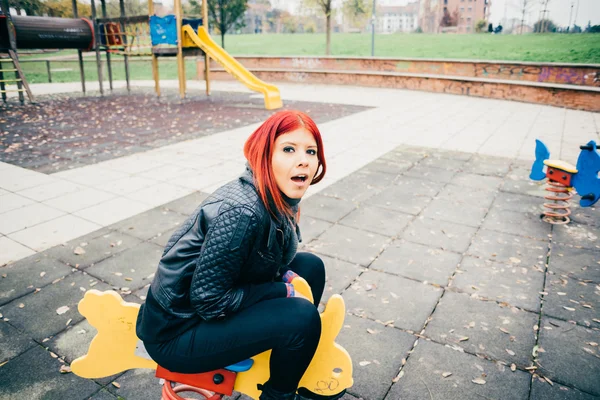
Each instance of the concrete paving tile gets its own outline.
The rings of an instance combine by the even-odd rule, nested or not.
[[[162,247],[151,243],[143,242],[130,248],[100,262],[86,269],[86,272],[101,279],[114,287],[127,291],[124,287],[134,290],[143,286],[148,282],[147,277],[155,272],[159,261],[163,251]]]
[[[600,226],[600,219],[599,212],[598,203],[591,207],[581,207],[576,197],[571,204],[571,209],[572,213],[570,217],[572,221],[573,221],[579,224],[584,224],[593,226],[598,227]]]
[[[106,386],[109,392],[121,398],[129,400],[144,400],[161,398],[162,387],[159,382],[159,379],[155,377],[155,371],[147,369],[133,369],[128,371],[117,379],[115,381],[121,386],[118,388],[111,384]]]
[[[417,337],[391,327],[387,327],[381,324],[365,319],[352,316],[347,316],[340,334],[336,340],[341,345],[351,354],[353,362],[353,373],[354,385],[348,389],[349,393],[366,400],[382,399],[392,383],[392,379],[396,376],[402,363],[402,359],[406,357],[414,342]],[[371,363],[361,367],[360,362],[369,361]],[[375,333],[368,333],[367,328]],[[363,345],[368,342],[368,346]]]
[[[99,235],[93,234],[80,237],[60,246],[56,246],[44,252],[45,254],[62,261],[71,266],[78,266],[77,269],[84,269],[98,262],[138,244],[141,240],[129,235],[114,231],[106,230]],[[86,252],[81,254],[80,250],[74,251],[78,248],[82,249]]]
[[[79,168],[76,168],[56,173],[50,176],[66,180],[90,187],[95,187],[95,185],[127,177],[129,174],[124,172],[107,169],[96,165],[90,165]]]
[[[165,182],[161,182],[126,195],[124,197],[152,206],[158,206],[185,196],[186,196],[196,190],[190,188],[173,185]]]
[[[339,225],[334,225],[322,234],[318,239],[314,240],[305,247],[310,250],[347,261],[367,266],[374,260],[389,241],[387,237]]]
[[[111,228],[143,240],[147,240],[165,232],[169,231],[180,226],[188,217],[171,211],[162,207],[161,206],[112,225]]]
[[[302,215],[308,216],[331,222],[336,222],[356,208],[356,204],[350,201],[339,198],[324,196],[316,193],[307,200],[302,202],[301,209]]]
[[[188,195],[176,200],[170,202],[163,205],[164,208],[177,212],[183,215],[188,216],[192,214],[201,204],[208,196],[208,194],[199,191],[195,191]]]
[[[158,181],[154,179],[150,179],[142,177],[136,176],[129,176],[116,180],[107,182],[96,185],[96,188],[105,192],[109,192],[114,194],[119,195],[129,194],[149,187],[156,184]]]
[[[423,212],[423,216],[440,221],[446,221],[451,223],[455,223],[472,227],[479,227],[488,211],[488,209],[481,206],[472,206],[463,202],[446,199],[438,197],[428,204]]]
[[[511,159],[491,157],[480,155],[474,155],[473,158],[466,163],[463,168],[463,172],[469,172],[484,175],[500,177],[504,177],[510,171]]]
[[[375,271],[367,271],[356,280],[349,289],[345,291],[343,296],[346,302],[346,308],[351,314],[385,322],[393,321],[394,326],[416,332],[421,330],[436,304],[442,293],[442,289],[396,276]]]
[[[81,217],[102,226],[106,226],[124,219],[142,212],[146,211],[152,207],[146,204],[126,198],[119,197],[103,203],[75,212],[74,215]]]
[[[52,183],[56,181],[54,177],[41,173],[28,170],[23,168],[10,166],[10,167],[5,169],[1,175],[0,173],[0,188],[12,192],[17,192],[25,189]]]
[[[410,146],[404,146],[402,145],[380,157],[381,159],[393,161],[399,161],[410,162],[414,164],[419,162],[428,157],[429,153],[431,149],[422,148]]]
[[[53,358],[48,351],[39,346],[35,346],[25,353],[10,361],[0,369],[0,379],[3,383],[0,387],[0,399],[46,399],[50,400],[59,399],[84,399],[98,391],[102,387],[91,380],[81,378],[71,373],[62,374],[58,371],[63,364],[57,359]]]
[[[382,235],[393,237],[398,236],[404,230],[407,225],[415,216],[368,205],[362,205],[347,215],[339,221],[339,224],[373,232]]]
[[[156,236],[151,239],[150,238],[150,242],[158,245],[162,248],[164,248],[172,236],[179,228],[177,227],[178,228],[173,228],[167,231],[162,233],[158,233]]]
[[[502,178],[493,176],[488,176],[479,174],[463,172],[459,172],[453,176],[452,180],[450,181],[452,184],[464,187],[484,190],[493,191],[497,190],[503,182]]]
[[[543,316],[542,318],[539,342],[539,347],[543,348],[545,352],[539,352],[538,363],[540,367],[539,372],[555,382],[568,385],[596,396],[600,396],[600,381],[596,372],[600,370],[600,354],[598,346],[593,346],[588,343],[600,343],[600,335],[598,331]]]
[[[558,243],[551,244],[551,253],[548,264],[548,270],[559,275],[565,274],[569,276],[583,280],[589,280],[600,283],[600,252],[597,250],[591,250],[576,248]]]
[[[398,175],[403,173],[413,166],[414,164],[408,160],[404,160],[399,157],[393,160],[383,158],[379,158],[373,161],[363,168],[362,171],[367,172],[380,172],[394,175]]]
[[[449,158],[446,153],[446,156],[442,156],[438,153],[434,152],[420,162],[419,166],[434,168],[453,171],[458,172],[462,170],[466,164],[466,160],[462,159],[457,159]]]
[[[65,194],[45,201],[44,204],[57,209],[70,213],[98,204],[116,197],[115,193],[110,193],[91,188],[83,188],[83,189]]]
[[[36,345],[36,343],[29,339],[26,334],[21,333],[7,322],[0,320],[0,364],[23,353],[27,350]]]
[[[16,232],[9,235],[10,238],[23,244],[37,251],[41,251],[62,243],[75,237],[83,235],[99,229],[99,225],[69,214],[39,224]]]
[[[527,238],[491,231],[484,229],[480,229],[475,236],[470,247],[466,253],[480,258],[506,263],[510,263],[525,267],[538,266],[542,268],[545,263],[548,250],[548,243],[545,241],[540,241]]]
[[[474,209],[482,210],[490,208],[497,194],[496,191],[472,188],[465,188],[465,187],[452,184],[448,184],[440,191],[436,197],[436,199],[449,200],[465,205],[469,210]]]
[[[27,295],[0,307],[0,313],[4,314],[4,317],[9,319],[11,324],[21,330],[26,332],[38,341],[59,333],[67,327],[67,322],[74,324],[84,319],[77,310],[77,303],[83,298],[84,292],[81,288],[86,290],[91,288],[90,284],[97,283],[92,287],[101,291],[108,289],[107,285],[80,272],[75,272],[52,284],[44,287],[40,292]],[[65,306],[70,307],[67,311],[59,315],[56,310]]]
[[[61,196],[84,189],[84,186],[79,185],[72,182],[58,179],[56,179],[51,183],[37,186],[19,191],[18,194],[29,198],[36,201],[43,202],[50,199]]]
[[[317,254],[323,261],[325,265],[326,278],[326,282],[322,299],[322,302],[326,302],[332,294],[341,294],[354,280],[361,272],[364,268],[356,264],[354,264],[324,255]]]
[[[324,189],[321,194],[346,200],[356,202],[360,202],[365,200],[389,186],[393,183],[396,176],[392,174],[366,169],[361,169],[342,179],[330,186]]]
[[[533,379],[530,397],[531,400],[592,400],[599,398],[572,388],[555,383],[551,385],[546,381],[539,377]]]
[[[389,186],[378,194],[369,199],[369,205],[373,205],[414,215],[418,214],[425,208],[428,203],[439,191],[443,185],[442,183],[427,181],[423,181],[410,177],[402,177],[395,182],[397,184]]]
[[[462,261],[459,269],[453,280],[451,286],[463,292],[474,294],[480,298],[488,299],[536,312],[540,311],[540,294],[543,290],[544,280],[544,273],[539,270],[511,265],[466,256]]]
[[[2,268],[2,278],[0,278],[0,304],[5,304],[16,298],[20,297],[46,285],[58,278],[64,277],[72,273],[72,268],[61,262],[43,255],[37,254],[8,265]]]
[[[600,242],[599,238],[600,234],[600,227],[596,227],[589,225],[583,225],[572,222],[572,223],[564,225],[554,225],[552,230],[553,242],[589,249],[596,250],[596,251],[600,250]]]
[[[430,167],[420,164],[412,168],[405,173],[403,176],[410,177],[437,182],[446,183],[450,182],[456,173],[455,171],[445,169]]]
[[[535,332],[533,328],[538,322],[538,314],[519,310],[513,307],[503,307],[492,301],[482,301],[466,294],[456,293],[447,290],[435,310],[423,334],[432,339],[466,351],[473,354],[484,355],[494,360],[512,363],[525,367],[530,365],[532,358],[531,354],[535,343]]]
[[[0,253],[0,267],[30,255],[35,254],[35,251],[21,244],[16,242],[5,236],[0,236],[0,249],[2,250]]]
[[[396,240],[389,246],[384,251],[375,261],[370,268],[425,282],[434,283],[442,286],[446,286],[450,277],[454,272],[461,259],[462,255],[427,246],[408,242],[401,240]]]
[[[526,213],[540,216],[542,209],[543,199],[534,196],[505,192],[499,192],[496,197],[490,210],[507,210]]]
[[[464,225],[422,217],[419,217],[410,223],[402,235],[402,238],[406,240],[459,253],[465,252],[469,246],[473,237],[478,229]]]
[[[423,340],[419,340],[419,344],[409,358],[403,370],[404,374],[400,380],[394,384],[385,399],[390,400],[420,400],[432,398],[435,393],[437,398],[449,400],[478,399],[482,398],[493,399],[526,399],[529,393],[530,377],[528,373],[518,370],[513,372],[506,366],[467,354],[456,351],[446,346]],[[484,379],[486,383],[482,385],[473,383],[473,379]],[[442,376],[446,372],[453,374],[445,378]]]
[[[45,342],[45,345],[52,351],[70,364],[76,359],[87,354],[92,340],[97,333],[96,329],[90,325],[86,318],[76,324],[72,324],[65,330],[54,337],[49,341]]]
[[[35,203],[28,198],[21,195],[10,192],[2,196],[0,203],[0,213],[6,212],[26,206]]]
[[[89,400],[118,400],[118,398],[114,395],[104,389],[102,389],[89,398]]]
[[[543,182],[532,181],[529,177],[530,169],[528,170],[517,168],[509,172],[504,180],[500,190],[506,192],[510,192],[520,194],[530,194],[534,195],[537,193],[542,193],[545,185]]]
[[[303,215],[302,208],[301,209],[301,215],[299,223],[301,236],[302,236],[302,245],[306,246],[314,239],[318,237],[333,225],[332,223],[310,217],[310,216]]]
[[[594,324],[593,319],[599,319],[600,301],[600,283],[585,282],[562,275],[547,274],[545,290],[548,294],[544,299],[543,313],[550,316],[570,321],[576,321],[581,324],[588,326]],[[595,327],[600,328],[600,324],[596,323]]]
[[[539,216],[539,212],[533,213],[520,211],[504,210],[495,208],[489,211],[484,220],[482,227],[486,229],[542,240],[546,240],[551,232],[551,225],[543,221]]]
[[[0,233],[7,235],[52,219],[56,218],[65,214],[65,212],[59,210],[40,203],[36,203],[1,214],[0,215]]]

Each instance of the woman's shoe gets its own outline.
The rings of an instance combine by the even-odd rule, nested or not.
[[[346,392],[345,388],[342,392],[335,395],[327,396],[320,395],[312,392],[305,388],[299,388],[295,400],[337,400],[342,398]]]

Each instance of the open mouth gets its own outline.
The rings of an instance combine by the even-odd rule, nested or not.
[[[300,174],[295,176],[294,176],[290,179],[293,179],[291,180],[297,183],[301,183],[305,182],[308,178],[309,177],[305,174]]]

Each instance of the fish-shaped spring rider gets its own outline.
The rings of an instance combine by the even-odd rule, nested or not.
[[[140,304],[125,302],[117,292],[111,290],[103,292],[96,290],[88,290],[78,305],[79,311],[98,332],[91,342],[87,354],[74,360],[71,366],[72,372],[81,377],[93,379],[105,377],[135,368],[144,368],[156,370],[156,376],[165,380],[162,390],[162,400],[183,400],[179,393],[194,393],[202,395],[206,400],[219,400],[225,395],[231,395],[233,390],[243,393],[256,400],[261,395],[256,385],[266,382],[269,377],[269,366],[270,350],[231,366],[206,373],[190,374],[173,373],[159,366],[143,352],[143,345],[136,335],[136,322]],[[352,386],[352,361],[347,351],[334,341],[343,326],[345,314],[345,306],[343,298],[336,294],[329,299],[321,316],[322,332],[318,347],[312,361],[300,382],[300,387],[305,387],[317,394],[325,396],[333,396]],[[297,291],[312,300],[312,293],[307,282],[301,278],[295,278],[292,283]]]
[[[573,197],[574,190],[581,196],[580,207],[589,207],[596,203],[600,197],[600,153],[596,144],[593,140],[584,145],[580,146],[581,152],[578,158],[576,167],[562,160],[549,160],[550,153],[546,145],[536,138],[535,158],[530,175],[531,180],[540,181],[547,178],[547,185],[546,189],[549,193],[544,197],[551,202],[544,203],[545,210],[542,215],[543,220],[553,224],[565,224],[569,222],[571,213],[569,200]]]

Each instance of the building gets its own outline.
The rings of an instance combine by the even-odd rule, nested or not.
[[[456,33],[474,33],[476,24],[479,20],[483,20],[487,21],[489,19],[491,4],[491,0],[421,0],[419,15],[419,24],[423,32],[432,33],[437,33],[441,31],[440,22],[445,12],[453,16],[457,13],[458,19],[456,22]]]
[[[451,15],[456,11],[458,11],[458,16],[457,33],[474,33],[476,23],[481,20],[488,21],[491,7],[491,0],[442,0],[442,12],[446,9]]]
[[[418,25],[419,2],[414,2],[403,6],[382,6],[377,8],[377,18],[376,33],[414,32]]]

